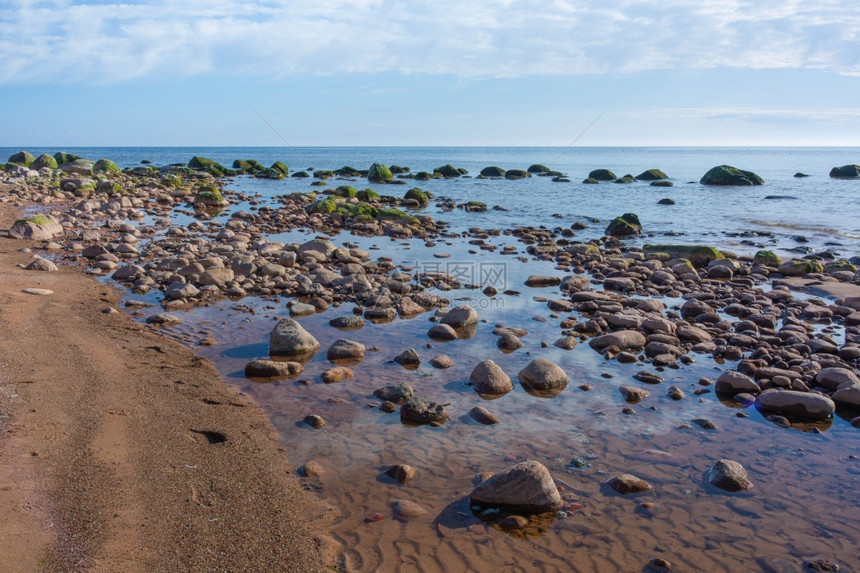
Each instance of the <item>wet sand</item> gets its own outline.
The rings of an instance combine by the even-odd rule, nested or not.
[[[0,238],[0,466],[0,505],[5,513],[0,523],[0,571],[324,571],[319,549],[331,511],[299,487],[269,422],[252,401],[226,385],[211,364],[178,344],[150,332],[124,314],[103,312],[118,307],[119,293],[68,266],[54,273],[27,272],[14,265],[29,262],[31,255],[19,250],[34,243]],[[0,207],[0,228],[7,228],[17,215],[6,205]],[[21,292],[32,286],[54,292],[43,297]]]

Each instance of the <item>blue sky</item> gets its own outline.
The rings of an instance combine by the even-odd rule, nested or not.
[[[117,1],[77,0],[7,0],[0,14],[0,100],[5,111],[0,127],[0,146],[282,145],[282,141],[257,114],[262,115],[290,145],[568,145],[598,116],[576,145],[860,145],[860,13],[852,0],[637,0],[473,1],[301,0],[288,1],[194,0]]]

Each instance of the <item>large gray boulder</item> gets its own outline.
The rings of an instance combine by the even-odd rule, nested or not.
[[[476,486],[470,496],[470,503],[474,505],[494,507],[502,507],[524,513],[536,513],[559,510],[563,503],[561,497],[548,469],[537,461],[526,461],[511,466],[485,480]]]
[[[491,360],[484,360],[475,366],[470,375],[470,382],[477,393],[481,395],[497,396],[508,393],[513,390],[513,385],[509,376],[496,363]]]
[[[16,221],[9,230],[10,237],[18,239],[37,240],[49,240],[58,235],[63,233],[63,228],[60,223],[50,216],[42,214],[27,217]]]
[[[812,392],[804,392],[784,390],[769,390],[759,395],[756,400],[756,407],[764,413],[775,413],[787,416],[815,420],[825,419],[831,416],[835,410],[835,405],[832,399],[827,396]]]
[[[270,333],[269,354],[272,356],[291,356],[312,353],[320,348],[320,343],[297,322],[289,318],[284,318],[279,321]]]

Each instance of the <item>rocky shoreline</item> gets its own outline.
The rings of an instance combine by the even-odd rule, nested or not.
[[[228,190],[223,179],[230,171],[199,157],[187,165],[158,169],[146,166],[123,171],[102,161],[63,170],[48,166],[4,177],[0,201],[20,207],[37,206],[38,212],[11,227],[20,236],[43,241],[44,258],[36,256],[25,268],[50,273],[57,263],[79,263],[92,275],[110,277],[136,294],[164,293],[159,302],[164,311],[148,316],[149,324],[170,326],[180,320],[171,311],[249,296],[290,300],[289,315],[272,329],[269,353],[273,360],[254,360],[245,367],[248,376],[281,378],[298,375],[321,344],[294,319],[348,304],[352,316],[339,317],[347,329],[361,328],[365,321],[384,322],[428,313],[432,318],[427,340],[471,338],[481,316],[470,306],[451,306],[445,292],[466,288],[490,298],[517,295],[516,291],[499,292],[488,284],[465,284],[453,273],[418,271],[345,242],[342,248],[321,237],[291,244],[268,240],[267,236],[303,228],[330,235],[344,230],[361,237],[419,238],[432,249],[438,241],[455,241],[474,249],[554,264],[555,274],[529,276],[523,286],[548,289],[550,296],[534,298],[558,324],[555,347],[570,350],[584,343],[610,363],[638,364],[637,385],[620,385],[619,392],[631,407],[658,390],[677,401],[687,397],[677,384],[662,390],[663,374],[704,356],[727,368],[716,379],[700,378],[698,385],[738,404],[752,404],[778,427],[802,427],[832,418],[837,409],[852,417],[851,425],[860,427],[860,276],[856,259],[828,259],[811,255],[785,262],[768,250],[744,257],[709,245],[625,244],[623,237],[641,233],[641,224],[633,213],[612,220],[602,236],[582,243],[575,238],[582,227],[451,230],[447,224],[412,210],[434,202],[442,213],[451,209],[482,210],[487,206],[454,201],[412,188],[401,198],[329,183],[329,179],[366,177],[371,182],[395,181],[393,169],[375,163],[367,172],[347,168],[315,178],[324,191],[277,196],[277,207],[261,204],[259,198]],[[532,461],[515,464],[478,484],[472,495],[473,511],[483,519],[513,531],[528,526],[529,515],[557,510],[576,501],[560,497],[545,466]],[[427,399],[407,384],[377,390],[384,411],[399,411],[404,424],[445,424],[450,418],[445,405]],[[563,369],[539,356],[516,376],[524,391],[545,397],[560,394],[570,382]],[[500,396],[514,389],[511,379],[494,361],[476,359],[469,382],[480,395]],[[744,491],[753,486],[739,461],[722,459],[711,469],[709,483],[728,492]],[[327,382],[336,383],[353,375],[339,360],[361,362],[366,348],[359,342],[343,338],[325,350],[334,367]],[[524,325],[496,326],[497,347],[515,353],[528,333]],[[621,495],[649,491],[651,485],[632,474],[613,475],[605,485]],[[234,166],[248,176],[287,177],[286,167],[237,162]],[[839,289],[840,296],[827,299],[795,296],[797,276],[813,287]],[[758,185],[756,174],[722,166],[712,176],[734,176]],[[233,211],[227,220],[215,218],[219,210],[232,203],[252,207]],[[445,165],[434,176],[459,177],[462,172]],[[181,226],[170,220],[177,212],[195,219]],[[484,408],[472,416],[493,423],[493,412]],[[320,416],[305,418],[308,425],[319,429],[326,421]],[[562,174],[532,168],[522,172],[562,178]],[[522,247],[492,245],[495,238],[506,238]],[[416,358],[405,353],[394,360],[406,365]],[[591,172],[590,179],[611,180],[608,174]],[[665,299],[684,299],[679,307],[668,307]],[[697,418],[695,424],[707,430],[712,421]],[[496,167],[482,177],[503,177]],[[434,368],[448,366],[442,354]],[[413,506],[403,512],[421,514]]]

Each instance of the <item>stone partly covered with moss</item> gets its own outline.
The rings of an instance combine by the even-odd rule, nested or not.
[[[858,267],[854,264],[853,264],[843,259],[842,260],[827,262],[824,266],[824,272],[827,273],[841,272],[843,271],[852,273],[856,272]]]
[[[599,181],[613,181],[618,178],[611,170],[607,169],[595,169],[590,172],[587,179],[593,179]]]
[[[385,183],[389,182],[393,179],[393,175],[390,170],[386,165],[379,163],[373,163],[368,171],[368,180],[373,183]]]
[[[821,262],[817,260],[801,259],[793,259],[795,260],[788,261],[778,266],[778,271],[787,276],[803,276],[812,273],[820,273],[824,271],[824,268]]]
[[[254,174],[263,171],[264,169],[263,165],[256,160],[252,159],[242,160],[244,159],[235,159],[232,165],[233,169],[245,174]]]
[[[583,179],[583,184],[598,184],[601,182],[597,179],[589,177],[584,180]]]
[[[208,207],[222,207],[228,205],[229,203],[223,196],[218,188],[212,185],[207,185],[200,188],[196,193],[194,199],[194,203]]]
[[[275,161],[270,167],[269,169],[280,173],[282,177],[285,177],[290,173],[287,165],[280,161]]]
[[[482,202],[472,200],[474,201],[469,201],[463,204],[457,206],[461,208],[468,212],[484,212],[488,210],[488,208],[486,204]]]
[[[42,214],[38,214],[23,218],[15,222],[9,230],[9,236],[16,239],[39,240],[49,240],[63,233],[63,228],[58,221],[47,215]]]
[[[655,169],[649,169],[639,174],[634,178],[640,181],[655,181],[659,180],[668,179],[667,175],[659,169],[653,168]]]
[[[58,163],[54,157],[46,153],[41,155],[33,161],[30,165],[30,169],[38,170],[42,168],[57,169],[58,167]]]
[[[337,204],[335,200],[331,198],[326,198],[315,202],[305,208],[306,212],[310,214],[333,214],[337,209]]]
[[[510,169],[505,174],[505,179],[514,180],[518,180],[532,177],[531,173],[525,170],[519,169]]]
[[[297,171],[292,174],[293,179],[294,178],[308,178],[311,176],[305,171]]]
[[[566,251],[571,253],[592,256],[600,256],[601,254],[600,248],[596,245],[589,243],[573,243],[565,248]]]
[[[74,154],[69,153],[61,151],[54,153],[53,157],[56,160],[58,165],[62,165],[64,163],[69,163],[82,158]]]
[[[368,220],[375,218],[378,215],[379,209],[371,205],[364,203],[358,203],[347,205],[337,210],[340,212],[342,208],[342,213],[351,217],[364,217]]]
[[[381,209],[377,212],[376,218],[381,221],[394,221],[403,224],[415,225],[419,223],[418,219],[398,209],[389,207]]]
[[[380,196],[377,192],[372,189],[367,189],[359,190],[356,195],[359,200],[363,202],[370,202],[379,200]]]
[[[440,175],[445,178],[457,178],[468,174],[468,171],[464,169],[455,167],[452,165],[448,164],[443,166],[435,168],[434,173]]]
[[[9,157],[8,162],[9,163],[30,167],[36,158],[30,153],[23,150],[13,154]]]
[[[545,165],[539,164],[533,164],[526,170],[530,173],[535,174],[547,174],[551,173],[551,169]]]
[[[390,170],[394,175],[403,174],[409,173],[412,170],[408,167],[400,166],[396,165],[392,165],[391,167],[390,165]]]
[[[206,172],[216,177],[224,177],[228,172],[227,168],[212,159],[201,156],[195,156],[188,162],[188,167],[194,170]]]
[[[756,186],[764,184],[764,180],[756,174],[750,171],[745,171],[731,166],[721,165],[711,169],[701,178],[700,183],[704,185],[721,186]]]
[[[357,197],[358,192],[353,186],[343,185],[338,187],[334,190],[333,195],[344,198],[350,198]]]
[[[675,185],[671,182],[673,181],[665,180],[655,180],[650,183],[650,186],[657,187],[672,187]]]
[[[334,171],[338,176],[347,177],[358,177],[362,175],[361,171],[353,167],[349,166],[344,166],[341,168]]]
[[[100,159],[94,164],[93,169],[93,173],[104,173],[108,174],[115,173],[121,173],[122,171],[120,167],[116,163],[111,160],[107,159]]]
[[[616,218],[610,222],[605,231],[605,235],[616,236],[630,236],[642,233],[642,227],[638,216],[632,213],[626,213],[621,216]]]
[[[839,167],[834,167],[829,174],[831,178],[846,179],[855,179],[860,178],[860,165],[854,164],[850,164]]]
[[[412,200],[417,201],[419,205],[423,207],[428,205],[430,200],[433,196],[432,193],[423,190],[416,187],[411,189],[406,192],[403,198],[405,200]]]
[[[67,173],[88,176],[93,176],[93,162],[85,159],[76,159],[72,161],[60,164],[59,169]]]
[[[782,258],[780,257],[772,251],[768,250],[760,250],[754,254],[753,264],[758,265],[763,265],[773,267],[779,267],[783,262]]]
[[[506,171],[500,167],[496,166],[489,166],[482,169],[479,176],[490,178],[500,178],[505,176]]]
[[[627,174],[617,179],[613,182],[615,183],[622,184],[627,184],[634,183],[636,180],[631,174]]]
[[[657,244],[644,244],[643,251],[649,254],[654,253],[664,253],[668,254],[670,258],[675,258],[686,259],[695,266],[705,266],[709,263],[715,260],[721,260],[726,258],[724,254],[714,247],[699,245],[679,245]]]
[[[434,178],[435,177],[431,174],[425,171],[420,171],[415,174],[415,180],[418,181],[427,181]]]

